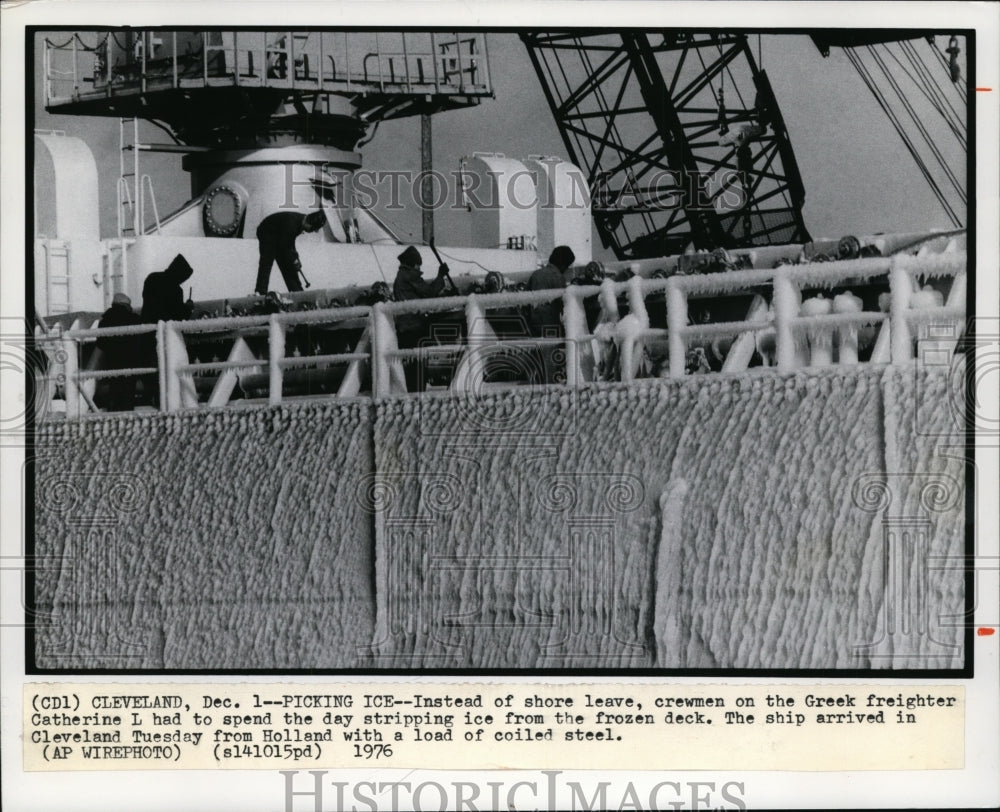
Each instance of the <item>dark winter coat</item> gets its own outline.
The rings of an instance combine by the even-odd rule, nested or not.
[[[560,298],[550,302],[533,306],[530,311],[530,324],[535,335],[541,335],[545,328],[561,328],[561,322],[562,302]],[[528,291],[535,291],[566,288],[568,282],[564,274],[552,264],[547,264],[534,272],[528,280]]]
[[[191,307],[184,300],[182,284],[193,275],[193,270],[185,258],[179,253],[165,271],[153,273],[146,278],[143,289],[142,322],[155,323],[159,321],[184,320],[191,317]]]
[[[419,267],[400,265],[393,287],[393,297],[396,302],[412,300],[434,298],[443,290],[445,283],[445,278],[440,275],[431,281],[424,280]],[[425,320],[417,314],[407,314],[396,317],[397,332],[410,332],[422,329]]]
[[[104,366],[109,369],[128,369],[140,366],[142,337],[138,335],[125,335],[123,336],[103,336],[97,340],[97,346],[104,355]],[[98,328],[107,328],[139,325],[144,321],[128,305],[114,304],[102,315]]]
[[[260,223],[256,231],[258,241],[269,248],[276,254],[286,251],[295,251],[295,240],[304,230],[304,223],[307,215],[294,211],[283,211],[274,213],[264,218]]]

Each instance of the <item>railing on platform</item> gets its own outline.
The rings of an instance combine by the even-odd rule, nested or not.
[[[45,39],[43,58],[45,105],[50,106],[98,96],[149,92],[154,90],[228,85],[322,92],[378,91],[412,95],[443,94],[489,96],[492,92],[486,35],[448,32],[222,31],[186,31],[131,30],[109,32],[83,32],[66,37],[54,35]]]
[[[35,336],[39,344],[59,347],[63,356],[65,416],[74,418],[97,408],[81,386],[112,377],[156,378],[161,411],[226,406],[239,382],[251,382],[267,396],[248,400],[273,405],[292,398],[285,392],[289,373],[337,370],[336,389],[321,396],[382,398],[409,393],[403,364],[445,356],[455,360],[446,388],[456,394],[480,394],[489,375],[490,359],[498,353],[535,353],[556,348],[564,357],[562,380],[543,383],[574,388],[604,380],[630,381],[637,376],[641,359],[654,348],[663,352],[659,377],[683,378],[689,374],[689,350],[726,340],[722,373],[746,370],[755,354],[772,361],[778,372],[859,364],[858,331],[865,327],[877,329],[867,363],[912,364],[921,341],[930,341],[936,350],[953,350],[964,327],[966,254],[960,250],[920,256],[879,257],[708,274],[572,285],[563,289],[482,294],[250,316],[210,318],[108,329],[75,329]],[[100,337],[155,334],[155,357],[147,350],[148,365],[126,369],[80,368],[81,348]],[[302,326],[329,331],[354,330],[352,351],[305,354],[288,350],[287,333]],[[737,294],[750,300],[744,320],[691,324],[688,314],[690,302]],[[395,321],[402,316],[432,321],[450,313],[451,332],[401,349]],[[888,295],[877,310],[864,310],[860,298],[848,292],[830,299],[817,296],[802,301],[802,292],[849,285],[860,291],[877,279],[888,279]],[[524,316],[527,308],[561,303],[561,335],[534,335]],[[229,348],[226,360],[192,361],[188,352],[197,340],[224,341]],[[499,334],[493,326],[501,313],[518,314],[523,330]],[[953,278],[946,302],[937,291],[921,290],[919,280]],[[665,324],[652,324],[646,305],[664,304]],[[200,396],[193,379],[216,376],[207,397]],[[537,385],[541,381],[527,377],[497,386]],[[618,301],[626,296],[629,314],[618,317]],[[614,372],[607,374],[608,353],[613,347]]]

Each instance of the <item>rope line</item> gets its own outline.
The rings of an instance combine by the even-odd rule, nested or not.
[[[888,117],[936,197],[949,218],[956,227],[960,227],[961,223],[943,192],[932,175],[910,138],[897,114],[889,105],[867,68],[852,47],[843,50],[879,105]]]
[[[945,175],[956,191],[964,204],[967,203],[965,190],[946,161],[937,144],[926,128],[922,120],[885,63],[875,49],[869,46],[869,50],[908,114],[930,149]]]

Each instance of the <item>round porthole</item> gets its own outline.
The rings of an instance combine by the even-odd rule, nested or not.
[[[203,210],[203,218],[206,231],[211,235],[221,237],[231,237],[238,231],[244,208],[244,199],[239,190],[231,186],[221,185],[214,188],[206,195]]]

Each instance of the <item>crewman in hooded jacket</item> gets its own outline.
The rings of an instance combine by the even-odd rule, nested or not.
[[[178,254],[165,271],[151,273],[146,279],[143,288],[143,304],[141,312],[141,320],[146,323],[156,323],[160,321],[178,321],[190,319],[194,308],[193,302],[184,298],[182,286],[193,274],[193,269],[182,254]],[[155,374],[142,377],[141,382],[143,393],[142,400],[148,405],[156,406],[158,398],[158,380]],[[145,366],[157,367],[156,334],[149,334],[144,337],[142,354]]]
[[[421,272],[422,258],[419,251],[411,244],[397,258],[400,264],[393,286],[393,297],[396,302],[432,298],[440,294],[444,287],[449,270],[447,264],[441,263],[436,278],[430,281],[424,279]],[[428,326],[426,317],[419,314],[402,314],[397,317],[396,324],[398,345],[402,349],[418,348],[422,339],[428,338]],[[404,364],[408,391],[421,391],[425,383],[425,365],[420,362],[409,362]]]
[[[183,255],[178,254],[164,271],[152,273],[146,278],[143,289],[143,304],[141,313],[142,321],[148,323],[155,323],[159,321],[185,320],[190,318],[193,310],[193,303],[184,299],[182,285],[193,275],[193,269]]]

